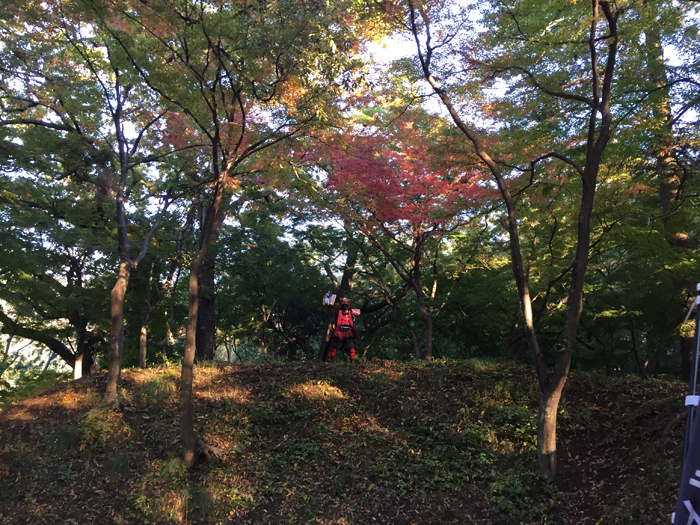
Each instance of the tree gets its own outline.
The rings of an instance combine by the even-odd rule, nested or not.
[[[556,472],[556,422],[557,408],[570,366],[572,352],[583,307],[584,280],[589,258],[591,223],[597,180],[604,153],[610,139],[613,116],[613,94],[619,43],[618,26],[628,7],[595,0],[585,11],[583,6],[542,9],[538,2],[494,3],[487,11],[488,30],[480,43],[472,34],[471,40],[458,38],[457,23],[448,19],[449,4],[435,9],[407,0],[406,7],[405,29],[416,44],[417,69],[446,109],[455,124],[471,144],[477,156],[493,177],[505,205],[512,263],[534,365],[541,391],[538,424],[538,460],[541,472],[551,479]],[[497,77],[530,107],[548,108],[547,123],[563,123],[566,114],[576,118],[559,127],[562,144],[547,137],[529,151],[529,171],[534,177],[537,166],[555,159],[568,165],[582,182],[575,252],[572,265],[564,323],[555,346],[555,366],[549,371],[536,334],[531,295],[521,247],[516,203],[508,176],[509,164],[492,157],[486,133],[478,131],[450,93],[455,90],[455,78],[449,77],[455,64],[447,60],[445,52],[458,47],[469,74],[491,82]],[[474,53],[487,49],[486,60]],[[531,127],[527,132],[534,135],[538,130]],[[496,117],[498,113],[491,110],[487,116]],[[580,74],[585,63],[586,73]]]
[[[0,204],[0,214],[5,225],[0,233],[2,284],[0,296],[4,304],[0,316],[4,333],[32,340],[47,346],[74,369],[74,378],[89,372],[97,348],[104,338],[105,306],[101,296],[102,290],[99,277],[104,271],[108,258],[99,259],[109,248],[102,219],[91,207],[77,208],[72,203],[76,195],[86,195],[80,186],[72,184],[56,184],[51,177],[38,173],[25,172],[23,176],[15,178],[5,177]],[[67,193],[66,187],[74,189]]]
[[[479,202],[488,191],[479,184],[480,175],[456,163],[439,148],[441,122],[416,109],[382,125],[374,122],[376,133],[357,134],[347,129],[332,147],[324,147],[331,141],[327,139],[314,155],[327,168],[328,180],[323,190],[332,194],[331,200],[334,212],[348,222],[381,252],[407,286],[414,292],[420,317],[424,326],[424,341],[422,348],[416,343],[416,358],[432,359],[433,323],[442,308],[437,300],[438,281],[441,276],[438,266],[438,257],[450,232],[470,222]],[[431,268],[432,282],[426,293],[424,270],[426,266]],[[391,250],[388,245],[397,246],[398,252]],[[406,319],[394,303],[393,308]],[[453,278],[459,279],[459,270]]]
[[[0,133],[2,138],[0,158],[3,168],[3,189],[0,201],[5,226],[2,230],[2,251],[3,299],[12,311],[2,313],[3,331],[43,343],[73,367],[75,378],[89,372],[97,346],[103,338],[103,304],[99,299],[100,278],[111,253],[104,241],[111,237],[106,222],[110,184],[102,169],[108,157],[102,142],[89,132],[96,129],[100,116],[95,89],[75,72],[72,52],[65,46],[54,46],[54,40],[59,32],[44,10],[23,11],[19,17],[4,17],[3,32]],[[75,331],[75,337],[69,340],[69,326]]]
[[[144,257],[151,238],[172,199],[152,184],[159,182],[140,170],[141,166],[173,152],[157,124],[168,111],[153,107],[158,104],[149,91],[142,89],[121,55],[113,50],[115,42],[93,22],[81,2],[60,5],[46,4],[37,5],[22,12],[13,41],[15,51],[26,58],[7,71],[18,80],[23,89],[9,95],[14,102],[13,112],[21,117],[3,121],[3,125],[36,126],[46,128],[71,136],[77,154],[83,154],[82,174],[77,158],[76,167],[66,163],[64,176],[96,177],[107,187],[104,195],[116,190],[116,216],[118,251],[120,258],[118,279],[112,291],[110,344],[111,348],[107,387],[104,402],[117,403],[116,383],[120,373],[124,334],[124,300],[131,272]],[[132,258],[126,204],[132,192],[140,193],[146,190],[141,203],[161,199],[165,202],[160,214],[144,234],[139,254]],[[37,61],[26,61],[27,53],[36,54]],[[135,135],[130,138],[124,130],[133,127]],[[141,224],[148,219],[141,213]],[[38,111],[40,119],[34,118]]]
[[[203,218],[197,250],[190,268],[189,287],[189,308],[180,392],[180,424],[187,466],[193,465],[198,441],[193,427],[192,404],[192,383],[199,301],[199,279],[219,213],[225,188],[242,175],[256,173],[270,164],[258,164],[261,152],[297,134],[324,112],[324,97],[332,96],[335,83],[353,63],[348,54],[356,44],[356,35],[339,24],[340,19],[350,23],[344,4],[330,8],[292,3],[229,5],[214,6],[197,2],[188,2],[180,9],[167,2],[134,5],[118,14],[103,11],[103,19],[110,24],[112,38],[118,40],[144,82],[166,102],[179,108],[209,147],[208,182],[211,186],[210,200]],[[206,451],[212,450],[199,440]]]
[[[310,263],[312,252],[299,238],[304,232],[291,231],[280,222],[290,214],[288,201],[280,200],[272,204],[256,201],[234,212],[236,226],[226,225],[222,232],[218,275],[221,294],[217,298],[220,314],[220,336],[232,336],[241,341],[239,355],[249,359],[276,357],[292,360],[312,357],[321,334],[323,313],[320,302],[320,293],[324,282],[320,267]],[[283,237],[294,238],[290,243]]]
[[[186,213],[184,224],[178,229],[175,240],[175,251],[167,262],[167,273],[164,280],[161,284],[159,277],[161,271],[156,271],[157,261],[157,256],[152,258],[148,282],[149,291],[146,312],[143,317],[139,334],[139,367],[146,368],[148,337],[149,325],[158,304],[164,297],[174,286],[177,273],[181,265],[181,261],[183,253],[183,243],[185,235],[191,227],[194,220],[195,205],[194,202]]]

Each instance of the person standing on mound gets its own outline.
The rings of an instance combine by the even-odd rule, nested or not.
[[[350,361],[353,362],[355,358],[357,347],[355,339],[358,333],[354,327],[353,319],[353,315],[359,314],[359,310],[351,310],[349,299],[342,299],[339,311],[335,329],[332,336],[325,361],[330,362],[335,355],[337,351],[345,351],[349,353]]]

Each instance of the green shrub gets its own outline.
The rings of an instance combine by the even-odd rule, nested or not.
[[[516,467],[500,475],[496,473],[491,484],[491,500],[497,513],[516,523],[530,523],[534,522],[541,523],[543,518],[547,516],[552,509],[552,505],[556,492],[556,488],[539,475],[531,471],[524,470],[525,466],[521,468]]]
[[[215,503],[211,494],[205,487],[194,487],[190,492],[187,501],[187,518],[193,522],[199,522],[211,515],[214,511]]]
[[[130,463],[129,456],[123,453],[119,453],[114,456],[107,464],[107,470],[111,476],[120,479],[125,476],[129,473]]]
[[[60,373],[53,371],[32,370],[18,376],[13,382],[5,381],[0,382],[0,410],[3,410],[21,401],[37,396],[52,387],[60,383],[67,381],[71,377],[71,373]]]
[[[96,408],[89,411],[83,419],[79,422],[79,427],[82,438],[82,442],[87,445],[105,444],[115,434],[129,430],[128,426],[120,419],[119,415],[110,408]]]
[[[140,388],[140,393],[142,400],[146,403],[163,401],[162,400],[174,392],[176,389],[172,375],[168,374],[163,374],[155,379],[147,382]]]
[[[77,448],[81,441],[81,434],[74,429],[66,428],[61,430],[47,434],[42,438],[42,447],[46,450],[60,455]]]
[[[181,458],[177,457],[172,457],[167,459],[161,467],[159,471],[159,476],[166,478],[178,479],[184,476],[187,472],[187,468],[184,462]]]

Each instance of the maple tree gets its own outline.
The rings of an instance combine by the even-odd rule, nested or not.
[[[436,303],[439,277],[438,260],[446,234],[472,221],[474,214],[469,208],[475,209],[489,192],[481,183],[481,174],[465,168],[440,150],[440,120],[431,117],[418,108],[398,118],[385,118],[387,123],[381,123],[382,115],[372,115],[372,126],[378,132],[356,133],[347,128],[335,142],[325,139],[311,157],[327,171],[327,178],[323,190],[332,194],[329,215],[347,222],[380,251],[405,283],[415,294],[419,314],[424,327],[424,344],[419,345],[415,334],[398,306],[390,300],[386,287],[382,285],[381,271],[375,271],[376,283],[411,333],[415,344],[415,358],[432,359],[433,321],[445,304]],[[427,265],[431,268],[432,282],[426,291],[424,269]],[[399,247],[399,254],[392,251],[386,243]],[[353,257],[348,257],[348,267],[354,267]],[[352,124],[366,123],[361,116]],[[459,280],[459,272],[453,279]]]
[[[114,14],[101,8],[103,19],[144,82],[166,102],[181,109],[189,124],[208,143],[209,155],[207,170],[211,191],[189,277],[189,308],[180,391],[180,424],[187,466],[192,466],[196,457],[195,449],[198,444],[208,453],[214,449],[197,438],[194,431],[191,393],[199,303],[199,279],[213,234],[222,220],[220,213],[225,188],[243,176],[265,169],[266,163],[258,164],[260,152],[294,136],[315,121],[333,95],[337,78],[342,82],[344,73],[353,67],[352,53],[357,44],[357,35],[336,23],[354,24],[355,17],[341,4],[326,8],[288,3],[209,6],[198,2],[186,3],[181,11],[166,1],[128,6],[113,22]]]
[[[126,99],[118,93],[123,87],[118,80],[110,82],[107,63],[98,38],[85,38],[82,34],[90,32],[80,14],[72,11],[70,5],[41,4],[21,11],[8,7],[17,17],[5,31],[8,37],[4,55],[8,67],[3,70],[3,109],[12,117],[1,120],[6,136],[16,141],[8,156],[15,159],[16,180],[34,181],[41,190],[27,193],[24,204],[43,210],[59,222],[67,220],[90,237],[86,230],[89,225],[104,232],[109,196],[112,191],[112,169],[117,155],[123,167],[123,178],[128,170],[137,167],[142,158],[120,156],[112,149],[113,141],[123,146],[122,121],[133,115],[132,111],[125,112],[124,105]],[[92,362],[91,353],[80,350],[91,340],[93,345],[99,338],[87,335],[101,333],[99,329],[87,329],[88,323],[98,321],[89,312],[71,311],[71,315],[77,332],[78,348],[75,358],[76,378],[80,376],[82,355],[86,354],[88,370]],[[82,217],[76,212],[68,212],[47,204],[46,196],[64,192],[69,200],[89,202],[94,195],[96,205],[85,210]],[[82,283],[86,272],[86,260],[100,254],[93,247],[85,251],[75,250],[68,281]],[[107,118],[110,111],[115,123],[112,133],[103,127],[103,118]],[[122,199],[125,181],[122,181]],[[43,269],[37,269],[40,278]]]
[[[615,80],[619,77],[618,56],[621,23],[625,29],[634,23],[628,6],[595,0],[589,5],[576,4],[575,8],[541,10],[538,2],[494,3],[485,7],[487,30],[480,35],[473,31],[460,31],[450,12],[451,4],[426,5],[408,0],[405,5],[405,17],[401,21],[416,45],[416,69],[447,110],[454,123],[472,145],[475,153],[496,182],[507,211],[507,226],[514,274],[527,331],[529,344],[541,391],[538,427],[538,459],[542,473],[552,478],[556,471],[556,420],[557,408],[570,366],[573,347],[582,311],[585,276],[590,254],[591,223],[598,176],[611,135],[617,94]],[[582,188],[578,213],[575,252],[568,277],[569,286],[563,325],[554,348],[555,366],[549,371],[537,336],[530,289],[522,252],[516,204],[509,174],[514,163],[492,157],[494,148],[484,140],[488,135],[466,119],[460,96],[465,92],[456,86],[462,79],[447,55],[456,48],[461,55],[467,76],[491,82],[499,78],[513,93],[512,101],[519,100],[546,113],[540,127],[530,125],[522,142],[527,148],[509,154],[530,164],[523,170],[535,176],[535,169],[554,160],[564,163],[581,180]],[[569,114],[576,117],[575,124],[560,127],[557,133],[552,133],[547,124],[563,121]],[[499,117],[497,104],[484,106],[490,118]],[[467,17],[468,7],[456,8]]]

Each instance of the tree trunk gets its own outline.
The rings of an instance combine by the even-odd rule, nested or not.
[[[633,322],[630,320],[629,327],[634,359],[636,367],[641,378],[643,379],[647,379],[647,375],[645,371],[645,365],[641,361],[638,348],[636,334],[636,330]]]
[[[111,319],[109,363],[107,377],[107,383],[105,395],[102,402],[107,405],[118,405],[117,384],[120,375],[123,351],[124,333],[124,300],[128,285],[132,266],[130,262],[122,259],[119,266],[119,275],[116,283],[111,292]]]
[[[74,370],[73,378],[74,380],[79,379],[85,375],[84,358],[86,338],[86,321],[79,311],[75,311],[70,317],[71,322],[74,326],[76,333],[76,347],[77,345],[73,372]]]
[[[152,315],[160,296],[153,288],[153,276],[155,264],[155,258],[153,258],[149,273],[149,295],[146,315],[144,317],[140,331],[139,342],[139,367],[143,369],[146,367],[148,332],[148,328]]]
[[[216,290],[215,275],[217,250],[212,248],[208,251],[204,260],[199,279],[200,292],[199,297],[199,308],[197,326],[196,347],[196,360],[209,361],[214,359],[216,344],[217,315],[216,308]],[[228,211],[223,209],[217,212],[210,236],[209,246],[218,242],[222,226]]]
[[[565,378],[551,391],[545,391],[541,392],[540,396],[538,416],[538,462],[541,472],[546,473],[552,473],[548,476],[551,480],[557,469],[557,443],[556,438],[557,412],[562,390],[565,383]]]
[[[196,335],[199,304],[199,277],[207,252],[211,236],[222,198],[223,188],[227,173],[219,173],[204,224],[202,228],[199,245],[190,269],[188,318],[186,329],[186,345],[182,365],[179,404],[180,426],[185,465],[189,468],[193,465],[196,459],[196,450],[197,440],[194,428],[192,401],[193,368],[196,349]]]
[[[692,367],[692,359],[694,347],[694,337],[695,333],[693,329],[691,333],[680,338],[681,362],[681,379],[686,382],[690,382]]]
[[[266,325],[264,321],[261,325],[261,330],[260,334],[261,340],[261,348],[263,361],[267,362],[268,358],[268,351],[267,340],[266,333],[267,335]]]
[[[147,314],[147,316],[142,324],[140,331],[139,344],[139,368],[146,368],[147,349],[148,335],[148,328],[151,316]]]
[[[119,179],[116,200],[116,211],[115,216],[117,228],[119,261],[118,278],[111,292],[111,318],[109,359],[106,390],[102,401],[104,405],[118,405],[117,384],[120,377],[123,353],[124,331],[124,300],[128,285],[131,271],[134,265],[130,257],[131,245],[128,236],[126,209],[127,195],[125,188],[129,170],[128,165],[128,143],[123,134],[123,125],[122,120],[125,98],[122,98],[122,86],[118,74],[115,85],[116,93],[116,105],[112,116],[118,145]]]
[[[430,361],[432,357],[433,323],[432,315],[425,303],[425,295],[422,284],[421,266],[421,252],[423,243],[420,232],[418,232],[414,244],[413,268],[412,283],[416,297],[419,313],[424,325],[424,347],[422,356],[420,356],[423,360]]]
[[[597,175],[603,149],[599,147],[600,142],[597,140],[582,175],[582,199],[578,219],[577,242],[570,287],[567,300],[565,323],[555,347],[556,359],[554,369],[541,384],[541,392],[540,413],[538,419],[538,437],[545,440],[538,443],[538,459],[541,472],[549,479],[553,479],[556,473],[556,419],[558,405],[562,390],[568,376],[575,339],[583,307],[583,292],[586,270],[589,259],[590,235],[590,226],[593,207]]]
[[[193,368],[196,346],[196,328],[199,302],[198,297],[198,276],[206,251],[206,245],[199,248],[191,266],[189,284],[189,298],[188,321],[186,329],[186,346],[182,364],[179,405],[181,437],[183,443],[185,464],[189,468],[194,464],[195,458],[196,437],[193,424],[192,399]]]
[[[411,325],[401,309],[398,306],[397,302],[393,300],[387,300],[389,305],[399,318],[402,324],[410,335],[412,341],[414,345],[414,355],[416,360],[421,359],[422,353],[420,342],[418,335]]]
[[[199,279],[199,303],[197,323],[196,346],[196,357],[197,361],[210,361],[214,359],[215,349],[216,321],[215,260],[213,255],[208,253],[204,260],[201,273]]]
[[[95,363],[93,351],[94,350],[93,345],[86,342],[86,344],[83,350],[82,359],[82,375],[85,376],[93,373],[93,366]]]
[[[419,309],[424,325],[424,352],[422,357],[424,361],[429,361],[432,359],[433,337],[433,318],[424,306],[419,305]]]
[[[433,319],[431,314],[425,304],[425,297],[422,288],[418,287],[415,289],[416,293],[419,313],[424,326],[424,346],[421,355],[416,355],[416,359],[422,359],[427,361],[431,361],[432,355],[433,329]]]
[[[83,354],[81,353],[76,355],[73,367],[73,379],[76,380],[82,378],[83,372]]]

